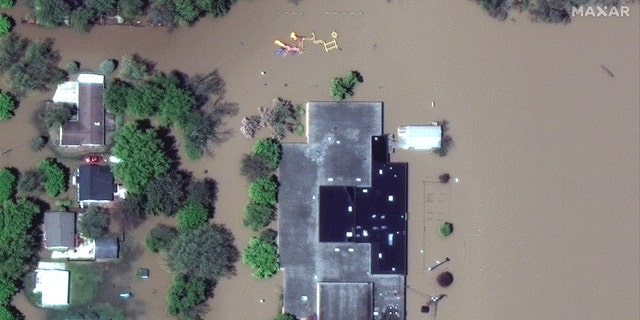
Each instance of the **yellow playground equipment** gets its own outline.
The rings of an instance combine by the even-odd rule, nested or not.
[[[314,44],[321,44],[323,45],[326,52],[329,52],[330,50],[337,49],[341,49],[337,44],[337,39],[338,35],[336,31],[331,32],[331,36],[333,40],[328,42],[326,42],[323,40],[317,40],[316,38],[316,34],[312,31],[312,36],[311,40],[312,40]]]

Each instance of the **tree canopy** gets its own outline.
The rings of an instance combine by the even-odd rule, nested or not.
[[[11,8],[15,4],[15,0],[0,0],[0,8]]]
[[[71,8],[67,1],[63,0],[34,0],[33,3],[34,9],[34,13],[35,17],[39,23],[41,25],[48,28],[52,28],[61,25],[71,12]]]
[[[257,231],[265,227],[271,223],[275,217],[275,207],[269,204],[261,203],[257,203],[251,200],[246,207],[244,212],[245,216],[243,220],[244,225],[251,228],[255,231]]]
[[[280,161],[282,157],[282,147],[279,141],[275,139],[271,138],[265,138],[259,140],[253,145],[252,154],[264,162],[270,169],[274,170],[278,168]]]
[[[167,255],[167,266],[174,272],[178,274],[185,274],[196,277],[200,277],[212,280],[216,280],[233,274],[235,270],[234,264],[238,261],[239,253],[233,242],[234,238],[231,232],[224,226],[217,224],[210,224],[189,232],[181,233],[172,246]]]
[[[172,216],[182,208],[187,195],[187,186],[189,185],[190,179],[185,173],[176,171],[170,171],[151,180],[144,192],[146,199],[145,210],[147,214]]]
[[[261,279],[264,278],[268,278],[276,274],[280,266],[278,260],[277,247],[275,243],[258,237],[254,237],[250,239],[248,247],[244,250],[242,259],[244,263],[248,265],[252,268],[254,276]]]
[[[15,192],[16,182],[17,178],[11,171],[6,168],[2,168],[4,169],[0,169],[0,202],[8,200],[12,197]]]
[[[44,117],[45,123],[48,128],[55,128],[63,125],[69,121],[73,116],[76,112],[76,106],[71,104],[65,103],[55,103],[52,109],[46,111]]]
[[[16,107],[16,103],[12,96],[6,93],[2,92],[0,92],[0,121],[8,120],[12,118],[14,115],[14,110]]]
[[[286,313],[285,314],[281,314],[277,316],[274,320],[297,320],[297,319],[294,315]]]
[[[167,296],[168,306],[167,311],[169,315],[183,319],[199,319],[198,314],[199,309],[195,308],[206,301],[209,295],[210,287],[210,281],[204,278],[185,275],[176,275],[173,280]]]
[[[121,160],[119,163],[113,163],[112,166],[115,176],[122,181],[129,192],[136,193],[143,192],[151,180],[158,177],[168,171],[170,167],[170,161],[166,153],[163,148],[163,143],[159,138],[157,133],[153,128],[145,129],[140,128],[138,124],[127,124],[119,129],[116,133],[115,138],[115,144],[112,150],[113,155]]]
[[[0,13],[0,36],[6,35],[6,34],[10,32],[13,26],[9,16],[3,13]]]
[[[0,64],[0,70],[8,71],[9,83],[13,91],[21,94],[31,90],[47,90],[49,84],[56,84],[60,83],[66,79],[66,72],[57,67],[60,57],[57,51],[53,47],[53,40],[49,39],[41,40],[32,42],[26,38],[10,34],[4,40],[1,45],[4,47],[0,51],[0,59],[8,59]]]
[[[241,161],[241,174],[246,177],[249,182],[251,182],[261,177],[270,175],[274,172],[262,160],[257,157],[253,155],[244,154]]]
[[[126,55],[122,57],[121,62],[120,70],[119,74],[122,79],[129,81],[139,81],[144,79],[150,72],[149,63],[136,54],[132,55]]]
[[[110,221],[109,216],[105,209],[98,207],[90,207],[83,213],[78,220],[77,226],[78,232],[89,238],[94,238],[102,236],[108,233],[109,221]]]
[[[127,110],[127,97],[129,93],[133,88],[129,83],[118,79],[116,79],[108,84],[104,93],[104,98],[105,108],[110,112],[114,114],[124,114]]]
[[[180,227],[181,231],[185,231],[194,230],[199,228],[203,226],[209,221],[210,215],[207,209],[204,205],[200,204],[189,204],[178,212],[178,223]]]
[[[38,167],[42,175],[42,184],[45,191],[49,196],[54,197],[61,193],[66,192],[68,181],[68,175],[67,177],[68,169],[64,165],[60,163],[54,158],[45,158],[39,162]]]
[[[159,224],[151,229],[149,233],[145,239],[145,243],[148,249],[152,252],[158,252],[162,250],[167,250],[172,246],[173,242],[178,236],[178,230],[175,228],[167,225]]]
[[[273,176],[259,178],[252,182],[249,187],[249,196],[250,200],[258,204],[265,204],[273,206],[277,205],[278,184],[277,179]]]

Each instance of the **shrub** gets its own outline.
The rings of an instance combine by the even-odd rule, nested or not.
[[[133,88],[130,84],[121,80],[117,79],[108,84],[104,93],[104,99],[105,107],[110,113],[117,114],[124,114],[127,109],[127,97],[129,93]]]
[[[439,175],[439,181],[444,184],[448,183],[450,179],[450,175],[449,173],[446,173]]]
[[[75,30],[83,32],[87,32],[90,30],[92,22],[94,18],[94,13],[88,8],[77,8],[71,12],[69,19],[69,23]]]
[[[167,313],[172,316],[182,319],[201,319],[198,315],[197,306],[203,303],[207,300],[211,285],[208,280],[200,277],[195,277],[187,275],[176,275],[173,280],[168,292],[167,299],[168,304]]]
[[[161,250],[168,250],[173,242],[178,236],[178,231],[174,228],[163,224],[159,224],[152,229],[151,229],[149,233],[145,239],[145,243],[148,249],[152,252],[158,252]]]
[[[65,71],[70,74],[77,74],[80,68],[80,63],[77,61],[70,61],[65,67]]]
[[[12,118],[14,115],[14,111],[16,107],[16,103],[14,99],[10,94],[2,92],[0,92],[0,121],[8,120]]]
[[[106,59],[100,63],[99,68],[102,74],[107,75],[109,75],[115,71],[116,67],[116,62],[112,59]]]
[[[440,225],[439,230],[440,234],[445,237],[450,235],[453,231],[453,224],[449,222],[445,222]]]
[[[38,170],[30,169],[23,172],[20,176],[18,180],[17,189],[18,193],[23,195],[28,194],[32,192],[37,192],[41,191],[42,182],[41,184],[42,177],[42,173]]]
[[[274,320],[297,320],[297,319],[294,315],[287,313],[283,314],[281,314],[277,316]]]
[[[120,9],[121,15],[125,18],[129,19],[133,19],[138,17],[142,15],[145,4],[145,0],[120,0],[118,4]]]
[[[280,266],[278,261],[277,246],[274,242],[264,240],[260,238],[254,237],[249,242],[248,247],[244,250],[242,259],[244,263],[248,265],[252,268],[254,276],[259,279],[268,278],[276,274]]]
[[[282,147],[279,141],[275,139],[271,138],[266,138],[257,141],[254,145],[252,150],[252,154],[256,157],[263,161],[269,168],[274,170],[277,169],[279,164],[282,157]]]
[[[11,8],[15,4],[15,0],[0,0],[0,8]]]
[[[71,8],[69,4],[64,0],[34,0],[33,5],[35,9],[34,11],[35,17],[41,25],[48,28],[52,28],[63,24],[64,20],[68,18],[71,12]]]
[[[4,168],[0,170],[0,203],[11,198],[15,192],[16,180],[16,176],[8,169]]]
[[[253,155],[249,155],[245,154],[241,161],[241,174],[247,178],[250,182],[255,180],[260,177],[266,176],[272,174],[273,170],[268,167],[262,160]]]
[[[66,103],[55,103],[52,109],[46,111],[44,118],[46,126],[50,128],[58,127],[63,125],[71,119],[76,112],[76,109],[74,105]]]
[[[275,217],[275,209],[272,205],[255,202],[251,200],[245,209],[243,222],[245,226],[249,227],[255,231],[257,231],[267,226]]]
[[[41,151],[46,145],[48,141],[48,138],[44,136],[38,136],[32,139],[31,139],[29,143],[29,147],[31,151],[36,152]]]
[[[332,97],[338,101],[344,100],[347,96],[351,96],[355,93],[353,90],[357,83],[363,82],[363,78],[361,74],[357,71],[349,71],[344,77],[340,78],[340,77],[332,79],[330,87],[330,93]]]
[[[257,179],[249,185],[249,199],[257,204],[275,206],[277,203],[278,183],[276,178],[273,176],[269,177],[262,177]]]
[[[178,212],[178,222],[181,230],[194,230],[205,225],[210,217],[210,215],[207,209],[204,205],[200,204],[190,204]]]
[[[125,80],[132,81],[139,81],[145,78],[151,71],[150,64],[139,56],[137,55],[126,55],[122,57],[122,65],[120,69],[120,77]]]
[[[13,27],[13,24],[10,17],[3,13],[0,13],[0,36],[2,36],[10,32]]]
[[[41,171],[43,179],[42,181],[43,187],[46,192],[50,197],[54,197],[63,192],[66,192],[68,179],[67,174],[68,170],[63,164],[59,163],[56,159],[52,158],[47,158],[40,161],[37,168]]]

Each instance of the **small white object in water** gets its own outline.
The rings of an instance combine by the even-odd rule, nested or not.
[[[455,182],[458,183],[459,181],[459,179],[457,178],[455,178]]]
[[[266,71],[262,71],[261,74],[261,75],[265,76],[263,75],[266,75]]]

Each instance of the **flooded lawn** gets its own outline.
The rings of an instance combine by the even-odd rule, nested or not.
[[[159,28],[102,26],[85,35],[65,29],[48,30],[18,24],[15,31],[33,38],[52,37],[62,56],[61,66],[75,59],[85,68],[96,70],[101,60],[134,53],[157,62],[158,71],[178,69],[191,74],[219,70],[226,83],[225,101],[238,103],[241,112],[226,125],[235,131],[230,140],[214,148],[214,155],[195,162],[183,161],[183,166],[199,177],[210,177],[220,183],[215,221],[229,227],[236,235],[236,245],[243,250],[253,233],[242,225],[242,209],[247,201],[246,182],[239,172],[241,154],[249,152],[251,143],[238,132],[239,120],[280,95],[297,103],[330,99],[328,88],[331,79],[353,69],[362,73],[365,82],[357,86],[353,100],[385,101],[384,130],[393,134],[400,125],[447,119],[454,145],[447,157],[408,152],[392,154],[392,160],[410,162],[409,262],[407,313],[410,320],[425,319],[420,309],[429,295],[447,294],[438,304],[437,319],[639,319],[639,224],[639,99],[640,5],[632,5],[629,19],[581,18],[566,26],[531,23],[525,16],[502,22],[490,18],[474,2],[375,1],[304,1],[298,6],[282,1],[239,1],[226,18],[205,19],[194,26],[168,33]],[[100,299],[125,308],[130,319],[167,319],[165,297],[171,279],[158,255],[147,252],[142,245],[146,232],[163,219],[151,218],[125,238],[126,260],[109,266]],[[251,277],[249,268],[239,263],[236,276],[219,282],[205,319],[268,320],[278,313],[281,276],[261,282]],[[31,168],[49,152],[33,154],[26,143],[41,131],[33,124],[42,100],[51,98],[52,92],[22,98],[15,119],[0,124],[0,150],[13,150],[0,157],[0,167]],[[301,56],[274,57],[274,39],[286,39],[291,31],[328,39],[332,30],[337,30],[340,49],[326,53],[320,46],[310,44]],[[45,319],[45,312],[31,306],[21,294],[13,302],[30,319]],[[441,289],[435,281],[439,271],[451,271],[455,280],[449,288]],[[454,223],[454,231],[447,239],[438,235],[438,227],[444,220]],[[142,266],[150,269],[151,279],[135,279],[135,271]],[[453,177],[447,185],[432,182],[445,171]],[[123,301],[117,294],[129,287],[135,298]],[[447,256],[451,260],[430,273],[427,268]],[[27,10],[20,6],[11,10],[16,18]],[[603,71],[602,64],[615,76]]]

